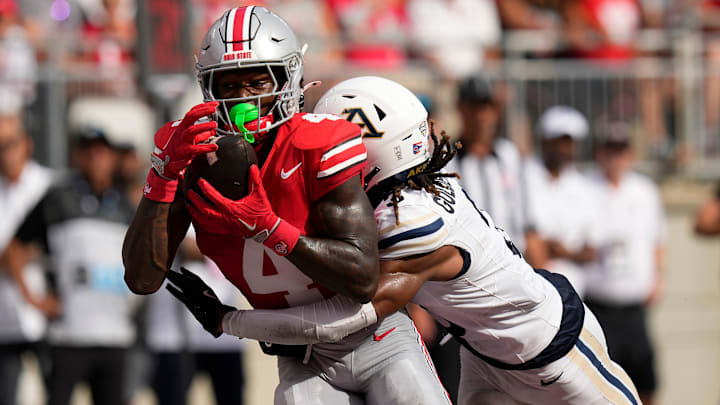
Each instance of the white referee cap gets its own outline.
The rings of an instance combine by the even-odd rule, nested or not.
[[[540,117],[537,130],[544,139],[553,139],[565,136],[569,136],[575,140],[580,140],[588,135],[589,127],[587,120],[579,111],[569,106],[557,105],[546,110]]]

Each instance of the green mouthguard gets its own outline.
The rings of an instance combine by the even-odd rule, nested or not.
[[[243,134],[246,141],[250,143],[254,143],[255,139],[254,135],[245,128],[244,124],[258,119],[259,115],[258,109],[255,105],[248,103],[241,103],[232,107],[229,114],[231,120]]]

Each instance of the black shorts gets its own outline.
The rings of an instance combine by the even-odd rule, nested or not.
[[[654,356],[654,350],[647,331],[647,318],[645,306],[641,304],[622,306],[613,306],[588,300],[586,304],[596,316],[604,331],[606,338],[611,359],[622,366],[634,383],[639,393],[653,393],[657,387],[657,383]]]
[[[70,403],[74,387],[83,380],[89,385],[94,404],[111,405],[124,405],[126,401],[124,396],[126,387],[126,368],[128,356],[128,348],[94,347],[51,346],[51,369],[48,384],[48,405],[66,405]]]
[[[196,372],[205,371],[211,379],[216,405],[243,405],[244,376],[243,359],[241,350],[232,352],[197,352],[193,353],[175,352],[158,352],[154,354],[155,365],[151,384],[156,393],[159,405],[167,404],[182,405],[187,404],[187,393]]]

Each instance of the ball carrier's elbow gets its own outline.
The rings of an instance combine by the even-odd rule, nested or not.
[[[139,295],[146,295],[154,293],[158,290],[159,286],[154,286],[150,283],[130,276],[126,269],[124,280],[129,290],[133,293]]]
[[[152,266],[146,266],[134,264],[124,258],[124,281],[130,291],[135,294],[140,295],[146,295],[154,293],[161,287],[164,280],[166,271],[164,267],[159,268]]]
[[[355,299],[359,302],[364,304],[370,302],[374,297],[377,290],[378,285],[377,278],[374,282],[365,284],[357,289]]]
[[[351,298],[360,303],[366,303],[371,301],[377,292],[379,276],[379,264],[377,260],[372,261],[364,260],[367,263],[356,264],[353,273],[355,274],[354,281],[350,287]]]

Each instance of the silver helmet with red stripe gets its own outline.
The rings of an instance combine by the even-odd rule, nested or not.
[[[264,7],[256,6],[247,6],[227,10],[208,30],[200,46],[196,61],[196,73],[205,101],[220,101],[216,118],[220,124],[217,132],[224,134],[237,134],[238,130],[230,116],[231,107],[241,103],[251,103],[261,112],[261,100],[273,96],[276,102],[265,116],[259,116],[255,122],[250,122],[247,128],[252,134],[262,134],[290,119],[299,110],[302,96],[303,56],[295,34],[285,20]],[[271,91],[247,97],[223,98],[215,97],[213,83],[217,72],[236,69],[267,69],[274,83]]]

